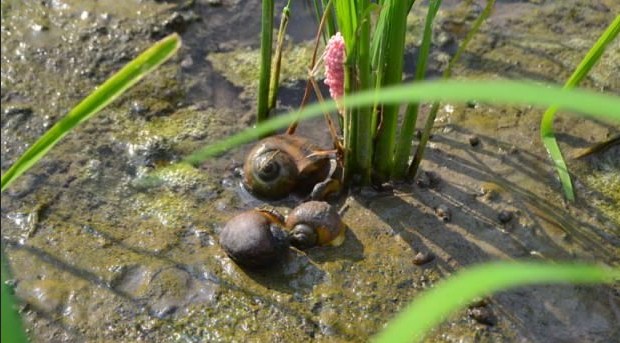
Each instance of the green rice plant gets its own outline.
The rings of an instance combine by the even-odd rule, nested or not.
[[[122,94],[146,75],[168,59],[178,50],[181,44],[181,38],[176,34],[172,34],[159,41],[126,65],[101,85],[84,99],[44,134],[27,150],[20,157],[1,177],[1,190],[4,191],[13,181],[36,163],[41,158],[58,142],[75,127],[102,109]]]
[[[488,81],[476,80],[434,80],[414,83],[407,83],[375,90],[368,90],[347,96],[347,106],[352,108],[372,105],[378,101],[382,103],[404,103],[430,101],[445,101],[466,102],[474,98],[490,104],[526,104],[538,107],[546,107],[554,104],[560,108],[574,111],[585,117],[605,119],[620,123],[620,96],[580,89],[563,89],[554,85],[521,81],[497,80]],[[331,100],[307,106],[300,110],[270,119],[259,125],[204,147],[187,156],[183,161],[190,164],[197,165],[234,147],[251,142],[265,134],[285,127],[297,120],[308,119],[336,109],[337,105],[335,101]]]
[[[439,107],[439,102],[435,102],[432,106],[426,121],[418,146],[408,169],[408,179],[412,180],[415,178],[418,169],[424,155],[425,149],[429,139]],[[462,54],[466,49],[469,43],[477,33],[484,22],[490,15],[494,6],[495,0],[488,0],[484,10],[481,13],[472,26],[472,27],[445,69],[442,76],[445,79],[451,78],[452,72],[452,67],[459,61]]]
[[[548,108],[542,117],[540,130],[543,143],[555,166],[560,179],[563,190],[566,197],[569,201],[574,201],[575,196],[567,166],[563,158],[562,154],[555,137],[553,127],[553,121],[558,108],[553,106]],[[592,47],[567,81],[564,86],[566,88],[571,88],[575,86],[585,78],[588,73],[601,57],[606,47],[617,37],[620,30],[620,15],[618,15],[612,23],[607,28]]]
[[[26,335],[23,329],[20,317],[15,308],[15,300],[9,289],[9,285],[6,283],[10,278],[8,272],[8,268],[5,264],[4,252],[2,252],[1,267],[1,314],[0,312],[1,320],[1,343],[24,343],[28,342]]]
[[[413,301],[393,319],[386,326],[372,341],[384,343],[417,342],[421,341],[426,333],[439,324],[445,317],[463,307],[476,298],[517,286],[566,282],[576,284],[609,283],[620,281],[620,268],[613,269],[596,265],[535,263],[521,262],[493,262],[465,269],[438,284],[432,289],[424,292]]]
[[[379,183],[390,180],[406,178],[418,109],[418,103],[408,106],[403,122],[403,126],[399,129],[399,113],[401,104],[376,101],[371,106],[361,107],[349,107],[347,97],[356,92],[372,88],[376,89],[401,83],[405,49],[406,20],[414,1],[386,0],[375,2],[364,0],[343,0],[335,2],[335,9],[337,28],[344,38],[346,55],[344,79],[343,116],[344,155],[345,179],[353,175],[361,176],[362,185],[371,183],[371,175],[374,182]],[[442,1],[430,1],[416,73],[416,81],[423,78],[430,49],[433,22]],[[314,5],[320,15],[317,0]],[[378,13],[374,22],[371,18]],[[477,32],[478,25],[471,32]],[[487,7],[492,7],[492,0]],[[486,11],[482,17],[488,16]]]
[[[258,95],[257,104],[257,123],[260,123],[267,119],[269,115],[269,93],[271,69],[272,49],[274,10],[274,0],[264,0],[262,3],[261,30],[261,43],[260,47],[261,57]]]

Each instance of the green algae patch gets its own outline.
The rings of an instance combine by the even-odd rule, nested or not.
[[[260,63],[260,51],[257,49],[241,49],[225,52],[211,53],[207,56],[207,60],[212,64],[214,69],[225,77],[229,81],[235,85],[244,89],[243,98],[255,98],[258,86]],[[294,81],[307,79],[308,75],[308,70],[312,57],[314,46],[314,42],[306,42],[298,45],[286,44],[283,50],[282,57],[280,80],[281,85],[287,85]],[[319,47],[318,55],[322,52],[322,48]]]
[[[189,190],[196,187],[199,184],[212,184],[214,181],[205,173],[197,169],[190,165],[181,163],[177,163],[166,167],[160,168],[150,174],[155,177],[160,179],[165,186],[177,189]]]
[[[115,139],[128,145],[130,154],[135,153],[141,153],[148,154],[157,150],[166,153],[174,153],[180,155],[187,154],[201,146],[206,142],[214,141],[234,131],[239,117],[232,110],[211,108],[201,109],[190,107],[182,108],[164,116],[157,116],[144,120],[128,118],[124,112],[117,112],[113,117],[118,123],[119,130],[114,135]]]
[[[600,193],[601,199],[594,200],[594,206],[596,207],[614,222],[617,227],[620,227],[620,210],[617,205],[620,204],[620,164],[617,160],[614,167],[614,163],[610,161],[609,163],[604,164],[602,170],[596,170],[585,176],[584,182],[590,190]]]

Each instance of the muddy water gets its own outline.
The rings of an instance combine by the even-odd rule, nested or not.
[[[464,266],[496,259],[573,260],[619,265],[620,248],[620,146],[580,159],[569,159],[578,195],[576,204],[564,203],[552,168],[541,145],[537,128],[541,111],[524,106],[490,107],[483,104],[443,104],[423,166],[422,181],[415,185],[398,185],[391,191],[354,190],[343,202],[349,207],[343,216],[350,229],[342,247],[314,249],[305,254],[293,252],[271,271],[245,272],[229,260],[217,244],[218,231],[235,212],[260,204],[239,190],[239,169],[246,147],[195,168],[169,165],[195,149],[245,128],[253,122],[253,67],[258,39],[260,3],[256,1],[125,2],[64,0],[36,2],[2,1],[2,171],[6,170],[33,141],[92,88],[158,38],[173,31],[181,32],[185,45],[176,57],[108,108],[67,136],[47,157],[2,194],[2,236],[29,335],[34,342],[148,341],[155,342],[252,341],[365,341],[413,297]],[[620,8],[613,0],[592,2],[502,1],[459,65],[456,77],[526,78],[561,83]],[[500,293],[452,316],[428,338],[428,342],[608,342],[619,334],[620,302],[617,288],[560,285],[522,288]],[[440,13],[429,75],[438,75],[478,8],[451,7]],[[556,122],[560,145],[568,154],[618,135],[619,127],[560,113]],[[587,80],[586,86],[620,94],[620,44],[617,40]],[[280,101],[283,109],[300,101],[304,69],[296,67],[286,71]],[[289,55],[303,61],[304,41],[314,34],[295,26]],[[291,18],[311,25],[310,9],[298,3]],[[409,62],[415,55],[417,18],[412,17]],[[157,185],[140,183],[141,175],[156,173],[164,181]],[[325,140],[325,136],[308,132],[321,121],[305,124],[306,134]],[[276,204],[283,212],[295,204],[285,201]],[[448,222],[438,217],[437,209],[451,214]],[[473,135],[480,141],[475,147],[469,143]]]

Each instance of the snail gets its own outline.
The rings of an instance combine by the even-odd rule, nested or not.
[[[302,204],[293,209],[284,222],[283,218],[276,210],[255,209],[243,212],[229,220],[220,234],[220,244],[229,257],[241,266],[250,267],[266,267],[274,264],[284,256],[291,245],[299,249],[306,249],[311,247],[329,245],[338,246],[344,241],[346,226],[342,221],[337,211],[326,202],[316,201],[311,201]]]
[[[265,267],[273,264],[284,256],[288,250],[290,245],[288,235],[283,229],[283,219],[277,212],[273,211],[254,209],[242,213],[229,220],[223,229],[220,234],[220,244],[229,257],[234,260],[237,264],[248,267]]]
[[[319,201],[310,201],[301,204],[291,211],[287,217],[285,222],[285,226],[289,231],[290,240],[292,245],[300,249],[304,249],[316,246],[323,246],[325,245],[338,246],[344,242],[346,226],[342,221],[339,214],[332,206],[325,202]]]
[[[308,139],[295,135],[283,134],[269,137],[262,140],[256,144],[247,156],[244,165],[244,186],[253,194],[261,198],[275,200],[283,198],[292,193],[303,195],[310,195],[310,199],[323,199],[333,193],[337,193],[340,189],[340,184],[341,169],[332,151],[323,149],[312,143]]]

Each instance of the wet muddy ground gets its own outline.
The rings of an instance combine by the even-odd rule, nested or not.
[[[239,148],[198,168],[172,164],[193,150],[252,125],[254,118],[253,88],[259,29],[260,1],[123,1],[39,1],[2,1],[2,64],[1,85],[2,171],[6,170],[31,143],[94,87],[161,36],[180,31],[184,44],[178,55],[105,110],[72,132],[32,169],[2,194],[2,240],[15,279],[11,280],[30,338],[35,342],[72,342],[337,341],[365,341],[414,296],[467,265],[498,259],[585,261],[618,266],[620,259],[620,151],[619,145],[581,159],[571,158],[577,151],[620,134],[618,126],[559,113],[555,126],[575,181],[577,203],[564,203],[556,176],[540,141],[538,127],[542,110],[524,106],[491,107],[478,103],[442,105],[419,181],[385,190],[353,189],[342,201],[347,207],[343,219],[349,227],[344,245],[337,248],[315,248],[304,254],[293,252],[271,271],[245,272],[229,260],[217,243],[219,230],[236,213],[260,204],[241,190],[239,168],[248,147]],[[498,1],[495,12],[471,46],[454,74],[460,78],[525,78],[561,84],[620,9],[613,0],[590,1]],[[426,339],[430,342],[609,342],[620,336],[620,292],[614,287],[556,285],[518,288],[491,296],[452,316]],[[310,8],[299,1],[292,10],[289,58],[296,67],[285,71],[279,104],[283,110],[297,106],[303,91],[303,57],[307,40],[314,36]],[[455,8],[449,0],[438,18],[429,75],[439,74],[480,7]],[[620,94],[620,41],[615,41],[584,84],[591,88]],[[420,19],[412,16],[406,76],[412,75]],[[302,124],[301,133],[326,142],[322,121]],[[139,182],[149,172],[161,177],[161,185]],[[294,206],[293,200],[272,204],[283,211]]]

